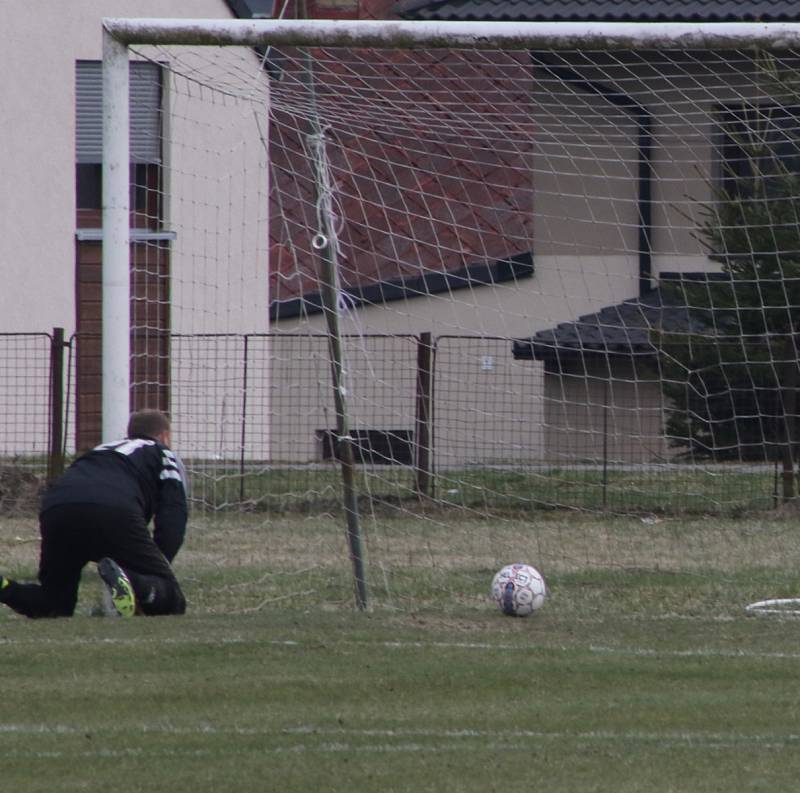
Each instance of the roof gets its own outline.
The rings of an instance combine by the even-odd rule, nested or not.
[[[311,132],[307,107],[325,120],[325,136],[337,219],[337,266],[343,299],[352,307],[492,285],[533,276],[530,224],[532,193],[528,172],[518,167],[519,157],[531,148],[532,122],[525,108],[531,100],[529,68],[521,62],[515,92],[505,100],[518,107],[524,120],[517,123],[519,138],[505,153],[489,133],[475,134],[471,143],[455,132],[440,139],[425,126],[447,116],[447,88],[421,87],[432,73],[460,67],[464,74],[491,80],[493,69],[485,63],[477,66],[462,58],[431,53],[417,65],[408,65],[400,55],[379,64],[368,54],[343,49],[339,64],[318,65],[311,89],[304,78],[306,63],[287,52],[272,57],[272,84],[270,260],[270,320],[281,320],[322,312],[317,260],[309,231],[319,227],[316,165],[308,151]],[[369,83],[375,118],[369,118],[370,106],[366,100],[360,104],[361,127],[351,116],[343,119],[336,97],[357,94],[360,83]],[[240,18],[270,17],[274,0],[226,0],[233,14]],[[479,96],[462,101],[478,115],[493,111]],[[410,111],[403,114],[394,106],[406,80],[416,88],[405,90]],[[361,1],[360,10],[370,15],[380,3]],[[388,123],[380,108],[391,104]]]
[[[341,290],[341,298],[351,308],[412,298],[447,293],[457,290],[486,286],[532,277],[534,273],[533,255],[529,251],[495,261],[477,262],[455,269],[439,272],[424,272],[416,276],[388,279],[372,284],[358,284]],[[271,301],[269,309],[270,320],[278,320],[321,313],[324,309],[323,297],[319,291],[310,291],[300,297]]]
[[[336,224],[338,284],[352,305],[411,299],[460,288],[482,288],[532,275],[532,212],[534,193],[529,171],[518,166],[532,150],[533,130],[531,75],[527,60],[518,61],[513,85],[498,99],[514,109],[513,130],[494,124],[477,125],[467,137],[451,117],[452,98],[447,80],[430,80],[431,75],[456,74],[468,84],[489,80],[498,68],[485,60],[475,63],[462,52],[425,52],[411,62],[400,52],[389,52],[378,62],[370,51],[347,50],[341,58],[317,63],[311,86],[304,77],[304,62],[285,49],[281,77],[271,85],[270,175],[270,317],[282,320],[320,311],[319,257],[313,246],[314,230],[320,230],[320,191],[328,187],[332,208],[327,222]],[[459,99],[460,112],[490,121],[497,108],[477,92]],[[324,150],[324,180],[311,151],[311,141],[322,141]],[[324,135],[316,134],[309,120],[314,114],[325,121]]]
[[[800,4],[791,0],[401,0],[394,9],[401,18],[424,20],[494,20],[517,21],[617,21],[666,22],[800,21]]]
[[[589,355],[653,356],[657,351],[651,341],[651,333],[655,330],[683,333],[702,333],[710,328],[711,320],[708,310],[688,307],[684,299],[684,291],[679,287],[680,281],[709,282],[727,280],[729,276],[721,273],[662,273],[662,281],[671,282],[670,287],[659,286],[646,294],[580,317],[576,321],[562,323],[554,328],[539,331],[532,338],[513,341],[513,355],[515,359],[556,361]]]

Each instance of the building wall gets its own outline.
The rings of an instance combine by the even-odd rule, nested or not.
[[[587,360],[586,365],[561,372],[548,372],[544,379],[544,428],[546,452],[543,459],[552,464],[582,463],[592,465],[611,465],[665,462],[671,455],[663,431],[663,399],[659,384],[652,376],[646,380],[640,372],[634,372],[630,363],[611,363],[611,378],[607,362]]]
[[[543,449],[543,386],[541,365],[514,361],[506,339],[462,336],[443,336],[433,339],[431,409],[428,429],[432,453],[438,470],[485,465],[510,465],[527,463]],[[324,459],[317,431],[336,429],[336,417],[326,337],[285,336],[269,340],[270,363],[262,369],[254,365],[255,378],[249,393],[254,400],[268,388],[271,430],[270,458],[273,462],[314,463]],[[352,430],[409,433],[416,438],[418,413],[418,338],[414,336],[393,337],[346,335],[342,344],[349,425]]]
[[[207,17],[230,18],[231,14],[224,0],[70,0],[68,6],[55,0],[32,0],[7,7],[0,30],[3,58],[0,170],[4,176],[4,188],[0,201],[0,213],[4,219],[0,248],[6,286],[0,293],[0,332],[46,330],[59,325],[71,334],[75,325],[74,284],[75,222],[75,60],[102,58],[101,18],[107,17]]]
[[[171,295],[173,342],[171,353],[172,407],[178,436],[186,456],[216,459],[239,459],[242,454],[243,422],[246,418],[246,457],[268,459],[271,433],[269,389],[263,378],[265,360],[269,357],[269,340],[263,339],[245,350],[244,335],[268,332],[269,282],[268,224],[270,207],[269,192],[268,145],[265,132],[269,109],[267,77],[255,52],[248,48],[169,48],[147,53],[170,68],[166,102],[169,112],[165,119],[165,158],[166,226],[177,235],[172,247]]]
[[[543,458],[558,446],[550,430],[565,437],[577,421],[565,406],[583,404],[585,427],[597,426],[597,394],[579,381],[546,386],[548,403],[563,420],[545,419],[547,432],[535,425],[544,414],[542,364],[512,361],[509,342],[634,296],[638,288],[635,124],[600,97],[540,79],[532,81],[531,111],[539,122],[532,155],[533,226],[530,238],[536,269],[534,278],[366,308],[344,315],[342,330],[350,335],[431,333],[435,336],[498,337],[486,350],[453,342],[452,370],[464,372],[438,383],[437,405],[456,405],[443,424],[437,447],[454,466],[474,461],[476,448],[488,460]],[[223,0],[73,0],[66,14],[62,4],[37,0],[17,5],[0,30],[5,60],[0,166],[7,182],[0,205],[6,220],[0,243],[6,286],[0,293],[0,332],[74,329],[75,186],[74,181],[74,62],[101,57],[100,16],[231,17]],[[173,330],[183,334],[259,333],[268,329],[265,237],[264,130],[244,105],[187,101],[173,93],[170,98],[181,111],[170,122],[168,226],[178,231],[173,258]],[[693,234],[697,201],[707,200],[714,139],[712,110],[717,103],[759,93],[757,84],[734,77],[726,66],[711,72],[689,60],[668,76],[658,62],[634,70],[624,64],[583,72],[587,78],[614,82],[654,113],[654,272],[712,268]],[[243,353],[228,340],[214,339],[213,349],[187,339],[172,361],[179,429],[196,455],[232,456],[240,451],[244,407],[242,377]],[[309,459],[316,429],[331,425],[329,408],[297,409],[298,373],[313,367],[312,387],[325,393],[329,379],[325,357],[312,366],[297,367],[303,356],[274,351],[264,342],[250,383],[261,404],[258,437],[247,452],[254,457]],[[389,401],[372,384],[394,395],[400,364],[364,357],[353,377],[354,420],[371,425],[413,421],[413,401],[404,395],[397,410],[377,407]],[[660,397],[654,385],[624,382],[614,387],[648,415],[647,428],[632,429],[634,437],[651,437]],[[325,331],[322,316],[284,321],[272,329],[283,335]],[[240,114],[241,144],[226,150],[232,114]],[[291,424],[302,441],[279,440],[275,428]],[[495,417],[477,436],[477,422],[458,417],[458,413]],[[631,455],[638,460],[661,451],[642,442]],[[226,151],[223,157],[207,157],[211,149]],[[237,227],[235,239],[219,231]],[[401,366],[405,383],[411,363]],[[505,382],[496,373],[511,373]]]
[[[639,282],[637,125],[632,117],[600,95],[542,76],[531,81],[534,114],[538,122],[532,163],[534,277],[529,279],[365,308],[343,318],[343,327],[364,332],[413,333],[428,331],[434,335],[495,336],[509,340],[498,358],[511,365],[511,339],[525,337],[638,295]],[[739,60],[735,68],[692,53],[667,66],[659,56],[633,66],[611,58],[600,68],[587,68],[585,57],[574,58],[584,78],[627,94],[651,111],[653,118],[652,274],[654,281],[660,272],[717,270],[695,235],[701,204],[711,199],[710,180],[714,177],[715,109],[720,103],[740,101],[744,95],[757,96],[761,90]],[[608,385],[605,377],[543,375],[541,363],[522,362],[533,374],[528,385],[511,389],[531,396],[500,402],[488,376],[459,381],[465,417],[477,405],[495,405],[489,411],[501,425],[510,413],[524,425],[544,416],[542,428],[526,437],[526,459],[595,459],[602,441],[609,455],[622,462],[662,460],[670,454],[661,435],[661,393],[658,384],[620,375]],[[456,420],[437,449],[459,465],[471,459],[472,451],[492,446],[492,424]],[[282,322],[274,326],[278,332],[324,332],[324,319],[320,316]],[[466,372],[471,353],[462,353]]]
[[[5,183],[0,209],[5,220],[0,245],[6,287],[0,293],[0,332],[45,331],[63,326],[68,339],[76,328],[75,61],[102,59],[102,17],[232,18],[224,0],[71,0],[68,7],[53,1],[31,0],[4,16],[0,36],[4,60],[2,99],[0,167]],[[199,92],[180,98],[167,87],[165,103],[181,102],[180,113],[171,115],[171,141],[164,145],[168,198],[165,202],[165,227],[178,233],[170,252],[172,330],[180,332],[251,332],[266,329],[268,255],[264,244],[268,211],[265,149],[250,105],[202,101]],[[178,420],[177,434],[196,435],[192,422],[203,427],[206,415],[219,415],[220,405],[209,396],[198,403],[179,396],[172,406],[192,405],[200,415],[183,426]],[[246,89],[253,93],[259,69],[258,59],[249,49],[230,52],[229,60],[247,61]],[[47,437],[47,417],[40,411],[30,417],[32,436]],[[0,452],[19,452],[17,435],[6,431]],[[206,357],[193,362],[199,370],[216,371],[220,364]],[[206,68],[206,79],[218,79],[228,66],[220,64]],[[0,411],[11,416],[12,394],[8,405],[0,396]],[[258,101],[266,117],[267,103],[265,87]],[[175,371],[186,371],[187,363],[174,359]],[[158,56],[171,63],[173,56]]]

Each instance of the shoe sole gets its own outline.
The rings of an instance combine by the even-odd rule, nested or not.
[[[123,570],[112,559],[104,558],[98,564],[98,572],[109,593],[114,609],[119,616],[125,618],[134,617],[136,610],[136,600],[132,585]]]

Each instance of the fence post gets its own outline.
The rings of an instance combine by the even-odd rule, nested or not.
[[[611,370],[609,365],[608,373],[608,377],[604,379],[603,418],[603,435],[602,452],[603,456],[602,473],[602,499],[603,509],[606,510],[608,506],[608,444],[609,440],[608,435],[608,424],[609,402],[609,383],[611,376]]]
[[[240,443],[240,457],[239,466],[240,488],[239,494],[240,506],[244,504],[245,498],[245,453],[247,433],[246,434],[247,416],[248,374],[249,344],[250,334],[244,334],[243,343],[242,403],[241,407],[242,411]]]
[[[432,336],[430,332],[424,332],[419,335],[417,346],[416,412],[415,423],[415,470],[416,490],[418,498],[428,497],[432,495],[432,473],[431,468],[432,450],[431,446],[432,432],[432,365],[433,357]]]
[[[52,331],[50,356],[50,437],[48,459],[48,481],[52,481],[64,471],[64,353],[65,345],[63,328],[55,327]]]

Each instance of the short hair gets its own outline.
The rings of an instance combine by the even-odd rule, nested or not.
[[[127,434],[128,438],[157,438],[162,432],[171,430],[171,425],[170,420],[166,414],[159,410],[145,409],[136,412],[131,415],[128,423]]]

